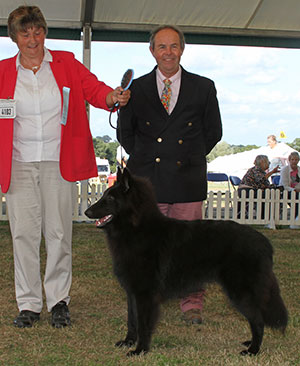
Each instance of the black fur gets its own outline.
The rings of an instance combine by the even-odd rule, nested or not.
[[[137,348],[127,355],[144,353],[149,350],[152,334],[158,318],[160,303],[174,297],[182,297],[198,290],[206,283],[213,281],[219,283],[237,310],[247,318],[253,335],[251,341],[243,342],[247,347],[241,354],[258,354],[261,345],[265,326],[280,329],[283,333],[287,325],[288,315],[282,299],[277,281],[272,269],[273,261],[273,249],[267,238],[250,227],[230,221],[207,220],[183,221],[168,218],[162,215],[157,206],[151,184],[145,179],[131,176],[126,167],[122,173],[119,169],[116,184],[106,190],[102,198],[84,212],[90,218],[101,218],[109,214],[102,226],[106,233],[113,261],[114,272],[127,294],[128,306],[128,333],[124,340],[117,342],[117,346],[132,346],[137,342]]]

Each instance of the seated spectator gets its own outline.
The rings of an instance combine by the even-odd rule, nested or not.
[[[282,168],[280,176],[280,182],[279,184],[283,186],[285,190],[291,191],[300,192],[300,167],[298,166],[299,160],[299,153],[295,151],[290,154],[288,158],[289,165]]]
[[[280,175],[280,180],[279,185],[283,186],[288,192],[288,198],[291,198],[291,192],[294,191],[296,192],[296,199],[298,199],[300,190],[300,167],[298,166],[299,160],[299,153],[295,151],[289,155],[288,159],[289,165],[283,168],[282,169]],[[299,220],[298,215],[298,205],[297,203],[295,209],[295,213],[296,220]],[[300,225],[291,225],[290,228],[300,228]]]
[[[250,168],[247,172],[242,179],[238,189],[246,188],[255,189],[259,189],[276,188],[276,186],[270,183],[268,179],[271,175],[279,171],[278,166],[270,170],[267,174],[266,171],[269,167],[270,163],[268,157],[265,155],[258,155],[255,159],[254,163],[254,167]]]
[[[257,189],[263,189],[261,190],[267,189],[276,188],[276,186],[270,183],[268,179],[274,173],[278,172],[279,167],[277,166],[271,170],[267,172],[266,171],[269,167],[270,163],[268,157],[265,155],[258,155],[255,159],[253,167],[248,170],[242,179],[240,184],[238,190],[239,197],[241,197],[243,189],[246,191],[246,198],[250,198],[249,197],[250,190],[254,190],[254,198],[257,198]],[[261,218],[264,219],[264,202],[262,205],[262,211]],[[240,203],[238,207],[238,213],[240,210]],[[246,208],[247,212],[248,210],[247,206]]]

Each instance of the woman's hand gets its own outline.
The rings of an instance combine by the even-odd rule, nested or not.
[[[277,166],[272,170],[265,174],[267,175],[265,176],[267,180],[271,175],[273,175],[275,173],[279,172],[280,170],[279,165]]]
[[[118,87],[115,89],[107,95],[106,100],[107,106],[110,108],[114,107],[114,106],[117,102],[121,108],[122,107],[125,106],[128,102],[130,98],[130,94],[131,94],[130,90],[128,88],[125,92],[124,89],[122,87]]]
[[[276,173],[280,171],[279,165],[277,166],[272,170],[272,174]]]

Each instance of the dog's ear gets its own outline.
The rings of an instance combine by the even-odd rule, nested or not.
[[[126,192],[129,190],[130,186],[131,175],[126,167],[122,169],[123,168],[118,167],[117,174],[117,182],[121,184],[124,188],[124,192]]]
[[[126,193],[129,189],[130,188],[131,176],[127,168],[125,167],[123,171],[123,176],[122,174],[123,182],[123,183],[125,187],[125,191]]]
[[[117,181],[120,182],[121,182],[122,178],[122,168],[118,167],[117,170]]]

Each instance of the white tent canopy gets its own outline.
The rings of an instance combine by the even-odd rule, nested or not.
[[[79,38],[83,29],[87,25],[91,27],[93,39],[100,40],[147,41],[149,32],[155,26],[161,24],[175,24],[181,27],[185,33],[188,42],[193,43],[260,45],[286,47],[299,47],[300,43],[300,0],[294,0],[150,0],[37,0],[31,1],[9,0],[1,0],[0,13],[0,35],[6,35],[6,27],[8,14],[22,3],[38,5],[42,10],[49,25],[49,38]]]

